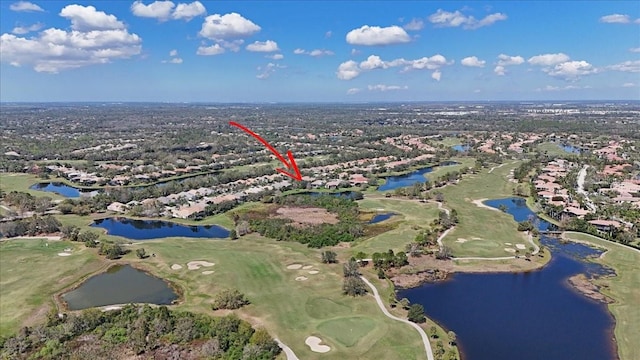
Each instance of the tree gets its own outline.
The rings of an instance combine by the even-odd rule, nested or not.
[[[410,306],[410,302],[408,298],[402,298],[399,302],[402,308],[406,310],[408,310]]]
[[[143,259],[147,257],[146,252],[144,248],[140,248],[136,249],[136,255],[139,259]]]
[[[450,345],[455,345],[456,343],[456,336],[455,332],[451,331],[450,330],[447,334],[448,340]]]
[[[231,229],[233,230],[230,230],[229,234],[229,238],[233,240],[239,239],[238,238],[237,231],[235,229]]]
[[[420,304],[413,304],[409,307],[408,316],[408,320],[417,323],[422,323],[426,321],[426,318],[424,312],[424,307]]]
[[[237,309],[241,307],[250,303],[248,299],[246,299],[245,295],[241,293],[236,289],[228,289],[220,292],[215,296],[212,306],[212,310],[225,309]]]
[[[450,258],[452,254],[451,253],[451,249],[447,246],[442,246],[439,250],[437,254],[436,253],[436,258],[441,260],[445,260]]]
[[[351,259],[346,263],[344,264],[343,269],[343,273],[345,278],[352,277],[357,277],[360,275],[359,270],[359,266],[358,264],[355,260]]]
[[[321,253],[322,261],[322,262],[328,264],[337,262],[337,255],[335,252],[331,251],[324,251]]]
[[[435,326],[431,326],[429,330],[429,334],[431,338],[436,338],[438,337],[437,332],[437,328]]]
[[[366,294],[367,290],[366,284],[364,282],[360,277],[356,276],[349,276],[344,278],[343,289],[344,294],[352,296],[357,296]]]

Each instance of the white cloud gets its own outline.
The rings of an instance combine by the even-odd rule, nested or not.
[[[349,60],[339,65],[338,69],[336,73],[337,77],[342,80],[350,80],[356,77],[360,74],[360,70],[358,66],[358,63],[352,60]]]
[[[545,71],[551,76],[563,78],[567,80],[576,80],[582,76],[596,73],[598,70],[589,63],[585,61],[568,61],[556,65],[552,68]]]
[[[347,90],[347,95],[353,95],[358,93],[362,90],[359,88],[351,88]]]
[[[506,72],[506,70],[504,66],[501,66],[499,65],[494,68],[494,73],[495,73],[500,76],[504,76]]]
[[[77,68],[95,64],[104,64],[116,59],[125,59],[140,54],[142,39],[136,34],[132,34],[120,27],[124,26],[115,16],[96,11],[94,7],[84,7],[77,5],[66,6],[59,15],[71,19],[73,30],[69,31],[52,28],[42,31],[37,37],[25,38],[6,33],[0,36],[0,47],[2,51],[2,60],[7,62],[14,66],[28,65],[33,67],[35,71],[40,72],[57,73],[64,70]]]
[[[198,1],[195,1],[189,4],[183,3],[179,3],[176,7],[172,14],[172,18],[178,20],[182,19],[186,21],[189,21],[195,17],[202,15],[206,13],[206,9],[202,3]]]
[[[461,64],[464,66],[473,67],[484,67],[486,61],[482,60],[480,60],[475,56],[470,56],[472,57],[467,57],[461,60]]]
[[[382,91],[380,92],[389,91],[400,90],[404,90],[408,89],[408,86],[388,85],[380,84],[376,84],[378,85],[368,85],[368,90],[373,91]]]
[[[183,59],[178,57],[176,57],[167,61],[167,60],[162,61],[162,63],[179,64],[183,63]]]
[[[561,63],[566,62],[570,60],[569,56],[563,53],[557,53],[555,54],[543,54],[534,56],[528,59],[528,63],[532,65],[546,66],[550,66]]]
[[[352,49],[351,51],[351,55],[356,55],[360,54],[360,50],[356,49]]]
[[[629,51],[635,53],[640,53],[640,47],[636,47],[638,48],[630,48]]]
[[[265,57],[275,60],[280,60],[284,58],[284,55],[282,54],[274,54],[270,55],[266,55]]]
[[[136,0],[130,7],[131,11],[135,16],[142,17],[151,18],[155,18],[162,21],[169,19],[170,16],[174,7],[174,3],[171,1],[156,1],[146,6],[141,0]]]
[[[332,35],[332,31],[327,31],[325,34],[325,38],[330,38]]]
[[[65,7],[60,11],[59,15],[70,20],[72,29],[80,31],[102,30],[123,29],[125,28],[124,24],[116,18],[116,16],[108,14],[102,11],[97,11],[95,7],[91,6],[84,6],[73,4]]]
[[[314,57],[329,56],[334,55],[334,52],[329,50],[321,49],[316,49],[309,51],[308,51],[304,49],[298,48],[293,51],[294,54],[301,55],[308,55]]]
[[[258,52],[271,52],[280,51],[276,42],[271,40],[268,40],[264,42],[256,41],[253,43],[246,46],[247,51]]]
[[[640,60],[635,60],[637,61],[626,61],[618,64],[607,66],[606,68],[610,70],[635,73],[640,72]]]
[[[220,40],[245,37],[252,35],[260,31],[261,27],[237,13],[231,13],[223,15],[217,14],[211,15],[206,17],[201,29],[199,35],[206,38],[214,40]]]
[[[475,29],[486,26],[492,25],[493,23],[507,19],[507,15],[500,13],[496,13],[488,15],[480,20],[476,19],[472,16],[468,16],[459,11],[451,12],[445,11],[439,8],[436,13],[429,15],[428,20],[437,27],[457,27],[461,26],[465,29]]]
[[[368,46],[379,45],[388,45],[392,44],[405,43],[410,41],[410,37],[405,30],[398,26],[382,27],[365,25],[360,28],[352,30],[346,35],[346,42],[352,45],[364,45]]]
[[[382,61],[380,57],[376,55],[371,55],[366,59],[368,60],[362,61],[359,65],[360,69],[365,70],[371,70],[379,68],[386,68],[389,66],[383,61]]]
[[[623,14],[612,14],[610,15],[602,16],[599,20],[600,22],[607,23],[616,23],[625,24],[630,22],[631,21],[629,15]]]
[[[14,34],[18,35],[22,35],[39,30],[45,25],[41,23],[35,23],[35,24],[28,26],[18,26],[13,28],[11,32]]]
[[[391,61],[385,61],[376,55],[371,55],[364,61],[358,64],[357,62],[351,60],[343,63],[340,65],[337,74],[338,78],[345,80],[349,80],[354,78],[359,75],[362,71],[368,71],[378,69],[385,69],[393,67],[403,67],[402,71],[419,70],[438,70],[443,66],[452,64],[453,61],[448,62],[445,57],[439,54],[414,60],[407,60],[403,58],[395,59]]]
[[[218,44],[213,44],[215,45],[207,46],[202,46],[198,47],[197,51],[197,55],[212,56],[221,54],[225,52],[225,48],[224,48]]]
[[[178,51],[175,49],[174,49],[169,52],[169,56],[174,57],[178,55]]]
[[[20,12],[35,12],[33,11],[41,12],[45,10],[36,4],[32,3],[28,1],[18,1],[18,2],[11,4],[9,8],[13,11]]]
[[[416,19],[414,18],[408,23],[403,26],[404,29],[410,31],[418,31],[424,28],[424,22],[420,19]]]
[[[568,85],[563,87],[548,85],[543,88],[539,88],[535,89],[535,91],[540,92],[544,91],[545,92],[563,91],[572,90],[589,89],[592,87],[590,86],[584,86]]]
[[[223,40],[219,40],[216,42],[224,48],[229,50],[233,52],[237,52],[239,51],[241,46],[244,44],[244,40],[240,39],[237,39],[229,41]]]
[[[498,65],[501,66],[519,65],[523,63],[524,63],[524,58],[520,56],[511,56],[503,54],[498,55]]]
[[[621,86],[624,87],[634,87],[637,85],[634,83],[628,82],[626,83],[625,83]]]
[[[258,67],[257,69],[260,73],[255,76],[259,79],[263,80],[269,78],[277,69],[281,68],[285,68],[285,66],[280,65],[273,63],[268,63],[266,66],[262,67]]]
[[[441,71],[439,70],[437,70],[433,72],[431,76],[434,80],[439,81],[440,81],[441,77]]]

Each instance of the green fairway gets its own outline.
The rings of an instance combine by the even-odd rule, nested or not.
[[[640,359],[640,348],[637,341],[640,337],[640,273],[639,269],[640,259],[640,251],[627,247],[587,234],[572,232],[564,232],[563,237],[570,240],[586,242],[608,249],[604,256],[593,260],[615,269],[616,276],[597,279],[597,284],[601,286],[601,291],[616,300],[607,306],[615,318],[615,336],[618,346],[618,352],[621,360]]]
[[[514,255],[504,250],[505,243],[524,244],[528,249],[529,245],[524,234],[517,231],[517,224],[511,215],[501,212],[480,207],[473,203],[472,200],[502,198],[512,196],[512,190],[515,184],[508,181],[507,177],[510,171],[518,166],[519,162],[513,162],[494,168],[490,174],[487,169],[476,175],[467,176],[456,185],[447,186],[441,190],[444,195],[446,208],[457,210],[460,222],[443,240],[445,244],[451,248],[454,255],[458,257],[476,256],[481,257],[500,257]]]
[[[25,192],[37,197],[42,197],[47,196],[54,200],[62,200],[66,198],[52,192],[38,191],[29,189],[29,187],[43,180],[36,176],[31,174],[15,173],[0,173],[0,189],[6,192],[16,191],[21,192]]]
[[[452,158],[448,160],[453,161],[460,163],[459,164],[444,166],[440,166],[434,167],[433,171],[425,174],[424,176],[430,181],[432,182],[436,180],[441,176],[455,171],[459,171],[464,168],[473,167],[475,163],[475,159],[471,157],[466,157],[462,158]]]
[[[426,228],[433,220],[438,218],[439,211],[436,204],[432,202],[428,203],[422,203],[417,200],[412,200],[404,198],[386,198],[379,194],[374,195],[367,195],[365,199],[358,201],[360,208],[367,211],[386,212],[392,212],[397,214],[386,221],[398,224],[396,228],[368,239],[360,240],[351,246],[352,254],[362,251],[370,256],[375,252],[385,252],[392,248],[395,251],[405,251],[405,245],[411,242],[418,233],[417,227]]]
[[[198,312],[211,313],[210,306],[212,298],[218,290],[229,288],[237,288],[249,298],[252,304],[238,311],[241,317],[265,327],[289,346],[303,359],[327,358],[332,359],[342,359],[352,357],[370,358],[371,354],[384,358],[421,359],[425,357],[418,334],[410,327],[387,318],[381,313],[372,297],[354,298],[342,295],[342,264],[327,265],[320,263],[320,250],[312,249],[298,243],[278,242],[251,234],[236,241],[226,240],[197,240],[172,238],[134,243],[134,247],[143,246],[147,253],[153,253],[157,256],[141,260],[127,254],[127,260],[177,284],[184,290],[184,301],[177,308]],[[317,354],[310,351],[304,340],[311,335],[319,337],[333,349],[325,354]],[[188,271],[186,264],[195,260],[214,262],[215,266]],[[287,269],[292,264],[306,265],[307,269]],[[171,270],[173,264],[181,265],[183,269]],[[201,271],[215,271],[207,276]],[[320,271],[314,275],[308,271]]]
[[[50,241],[43,239],[13,239],[0,241],[0,333],[7,334],[17,331],[21,326],[27,324],[31,325],[44,321],[45,316],[53,303],[52,298],[54,294],[77,281],[86,274],[95,271],[102,266],[103,262],[92,250],[85,249],[83,244],[63,241]],[[58,256],[66,249],[71,249],[70,256]]]
[[[551,156],[557,156],[564,157],[570,154],[566,152],[556,143],[550,142],[543,142],[537,145],[537,150],[542,153]]]

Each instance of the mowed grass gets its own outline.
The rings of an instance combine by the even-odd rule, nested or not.
[[[524,234],[517,231],[517,224],[511,215],[499,211],[495,211],[477,206],[471,201],[485,198],[490,199],[509,197],[515,184],[508,181],[507,177],[510,171],[518,166],[519,162],[513,162],[494,169],[490,174],[487,169],[478,174],[468,176],[455,185],[450,185],[440,190],[444,195],[446,208],[457,210],[459,223],[442,241],[451,248],[454,255],[458,257],[498,257],[514,255],[505,251],[505,242],[516,243],[523,243],[529,247]],[[457,239],[466,239],[463,243]]]
[[[10,334],[16,331],[24,324],[32,325],[43,321],[48,311],[53,304],[53,295],[77,281],[84,275],[97,270],[104,262],[91,250],[85,249],[83,244],[63,241],[50,241],[42,239],[14,239],[0,241],[0,334]],[[57,256],[67,248],[72,248],[72,256]]]
[[[353,298],[342,294],[342,264],[322,265],[320,251],[297,243],[277,242],[252,233],[235,241],[227,240],[196,240],[172,238],[161,240],[138,242],[132,247],[144,247],[147,252],[157,255],[140,261],[127,254],[127,260],[180,286],[184,292],[184,301],[176,308],[205,313],[213,313],[210,307],[213,296],[219,291],[226,288],[236,288],[245,294],[252,304],[237,311],[240,316],[266,329],[293,349],[301,359],[383,358],[388,359],[424,359],[425,355],[419,336],[411,327],[384,317],[372,296]],[[309,335],[319,336],[333,350],[324,354],[314,354],[304,342]],[[194,259],[215,262],[215,266],[188,271],[186,264]],[[289,264],[300,264],[312,268],[295,270],[287,269]],[[171,270],[171,264],[180,264],[183,268],[179,270]],[[207,270],[213,270],[214,274],[201,274]],[[296,281],[301,276],[307,277],[306,281]],[[309,274],[314,269],[319,274]]]
[[[62,200],[66,198],[52,192],[38,191],[29,189],[30,186],[43,181],[43,180],[32,174],[14,173],[0,173],[0,189],[8,193],[12,191],[25,192],[37,197],[49,197],[54,200]]]
[[[433,169],[433,171],[423,175],[430,181],[435,181],[439,177],[451,172],[458,171],[464,168],[471,167],[475,166],[475,158],[469,157],[457,157],[449,159],[449,161],[454,161],[460,163],[455,165],[442,166],[438,166]]]
[[[361,251],[365,253],[369,256],[375,252],[387,252],[390,248],[396,252],[401,251],[405,251],[405,245],[413,241],[418,232],[417,228],[427,228],[432,221],[438,218],[439,211],[436,203],[422,203],[417,200],[413,200],[401,198],[386,198],[379,194],[374,195],[366,195],[365,199],[358,201],[359,207],[364,211],[391,212],[398,214],[385,221],[396,223],[396,228],[368,239],[358,241],[350,247],[353,254]]]
[[[557,143],[549,142],[543,142],[539,144],[536,147],[539,152],[546,154],[550,156],[559,156],[563,157],[569,155],[569,153],[564,151]]]
[[[603,257],[592,260],[615,269],[617,276],[598,279],[597,283],[602,286],[601,292],[617,300],[608,306],[616,321],[614,333],[618,346],[619,357],[623,360],[640,359],[640,347],[637,342],[640,336],[640,251],[619,245],[588,234],[569,232],[564,232],[563,237],[573,240],[591,243],[608,250]]]

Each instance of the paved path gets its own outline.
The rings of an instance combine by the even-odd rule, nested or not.
[[[589,168],[589,165],[584,165],[583,167],[578,174],[577,181],[577,192],[585,197],[587,203],[587,207],[592,211],[594,212],[596,211],[596,207],[593,203],[589,197],[587,192],[584,189],[584,184],[587,173],[587,169]]]
[[[295,354],[292,349],[278,339],[277,338],[273,340],[275,340],[280,348],[282,349],[286,356],[287,360],[299,360],[299,359]]]
[[[494,170],[503,166],[507,164],[506,163],[502,163],[504,164],[501,164],[497,166],[492,167],[488,172],[488,173],[492,173],[493,171]]]
[[[390,318],[407,324],[415,328],[419,333],[422,339],[424,346],[426,354],[428,360],[434,360],[432,349],[427,335],[423,329],[415,323],[405,319],[397,317],[391,314],[386,308],[380,297],[376,287],[363,276],[361,278],[371,289],[378,305],[382,311],[386,316]]]

